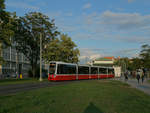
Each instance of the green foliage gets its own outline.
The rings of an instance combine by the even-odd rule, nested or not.
[[[76,45],[71,39],[71,38],[66,35],[62,34],[60,38],[61,42],[60,44],[61,48],[61,55],[62,61],[67,62],[73,63],[77,63],[79,61],[78,57],[80,54],[80,53]]]
[[[2,49],[7,47],[11,45],[11,41],[10,43],[11,38],[13,35],[14,34],[13,29],[13,24],[12,24],[14,20],[13,18],[13,14],[10,13],[5,11],[5,7],[4,0],[0,0],[0,54],[2,50]],[[3,63],[3,59],[4,58],[0,57],[0,64]],[[0,55],[1,57],[1,53]]]
[[[15,37],[14,39],[17,43],[16,49],[20,52],[24,54],[29,60],[31,64],[32,68],[33,74],[35,77],[35,72],[37,64],[38,59],[39,61],[40,51],[40,34],[42,34],[42,49],[43,53],[45,50],[45,46],[51,42],[51,40],[55,39],[55,37],[60,33],[56,30],[57,28],[55,25],[54,20],[50,20],[48,16],[41,14],[43,13],[37,12],[31,12],[27,14],[23,17],[18,18],[20,19],[16,19],[17,23],[15,31]]]
[[[129,64],[131,70],[135,70],[141,68],[142,68],[142,60],[139,58],[132,58],[132,62],[131,60],[130,66]]]
[[[131,70],[135,70],[143,67],[143,63],[141,59],[137,57],[135,58],[130,59],[126,57],[127,58],[121,58],[116,60],[114,64],[118,66],[121,66],[122,68],[123,73],[126,69]]]
[[[114,65],[121,66],[123,72],[125,72],[127,68],[128,70],[129,68],[130,62],[129,58],[125,57],[126,58],[121,58],[116,60],[114,63]]]
[[[50,61],[61,61],[73,63],[77,63],[79,61],[78,57],[80,53],[79,54],[79,50],[76,47],[75,43],[71,40],[71,38],[66,35],[62,34],[60,35],[60,39],[57,38],[55,39],[47,45],[47,49],[44,54],[43,56],[45,59],[45,60],[49,62]]]
[[[61,61],[61,57],[60,46],[60,40],[57,38],[53,40],[46,46],[46,50],[44,52],[43,57],[47,62],[52,61]]]
[[[142,45],[142,49],[140,53],[140,56],[144,67],[146,68],[150,68],[150,45],[146,44],[144,45]]]
[[[5,61],[4,61],[3,57],[0,56],[0,64],[4,64]]]
[[[141,48],[140,55],[139,53],[139,58],[137,57],[138,58],[133,58],[130,60],[127,58],[123,58],[119,60],[118,60],[114,63],[117,65],[123,64],[119,62],[122,62],[123,59],[123,61],[126,65],[126,69],[127,68],[131,70],[135,70],[140,68],[144,68],[142,67],[146,68],[150,68],[150,45],[146,44],[144,45],[142,45]]]
[[[12,26],[11,21],[12,23],[13,18],[11,18],[10,13],[5,11],[5,7],[4,0],[0,0],[0,44],[4,43],[3,44],[7,47],[8,46],[10,46],[10,36],[14,35],[13,34],[13,31],[11,30]],[[3,47],[3,46],[4,45],[0,46]]]
[[[0,0],[0,11],[4,9],[5,9],[5,7],[4,0]]]

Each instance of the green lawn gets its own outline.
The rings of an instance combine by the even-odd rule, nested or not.
[[[0,113],[150,113],[150,96],[142,92],[130,87],[130,86],[124,83],[118,82],[120,81],[102,80],[91,80],[87,81],[81,81],[63,85],[59,85],[52,87],[47,88],[43,88],[36,90],[25,92],[19,93],[15,95],[5,96],[1,96],[0,99]]]
[[[8,79],[0,80],[0,87],[1,85],[5,85],[18,84],[31,83],[35,83],[40,82],[39,79],[35,79],[37,78],[33,79],[34,78],[21,79],[10,78]],[[45,79],[42,80],[44,81],[48,81],[47,78]]]

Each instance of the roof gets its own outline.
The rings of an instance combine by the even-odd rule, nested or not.
[[[115,58],[113,57],[104,57],[100,58],[98,58],[94,61],[111,61]]]

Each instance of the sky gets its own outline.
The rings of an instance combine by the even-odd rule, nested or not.
[[[124,57],[137,57],[140,51],[143,44],[150,44],[150,0],[6,0],[6,10],[12,12],[16,12],[17,16],[23,16],[27,13],[36,11],[41,12],[46,15],[51,19],[55,19],[55,23],[58,28],[58,31],[62,31],[61,32],[69,35],[76,44],[80,51],[80,60],[82,61],[91,60],[95,59],[99,57],[110,56],[119,57],[117,56]]]

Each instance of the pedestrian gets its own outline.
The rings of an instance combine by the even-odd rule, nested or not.
[[[139,84],[140,76],[141,75],[137,74],[137,77],[136,77],[138,81],[138,85]]]
[[[142,80],[142,84],[144,80],[144,73],[141,78]]]
[[[147,78],[147,70],[148,69],[144,68],[143,69],[144,78]]]
[[[136,78],[136,71],[133,71],[132,76],[134,78]]]
[[[128,79],[128,74],[127,70],[124,74],[125,80],[126,82]]]
[[[138,83],[139,85],[140,75],[140,70],[137,70],[136,79],[137,77]]]

